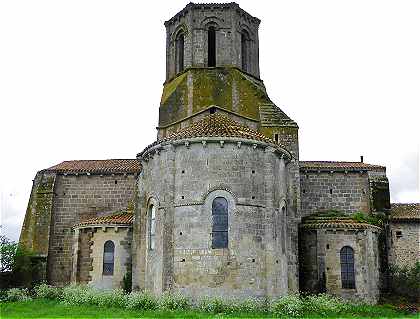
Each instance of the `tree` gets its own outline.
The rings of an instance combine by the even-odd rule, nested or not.
[[[11,272],[13,269],[14,264],[18,245],[16,242],[12,241],[5,236],[4,235],[0,235],[0,272],[2,273],[7,272]]]

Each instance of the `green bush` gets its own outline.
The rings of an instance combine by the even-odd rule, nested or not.
[[[63,288],[61,298],[60,298],[63,303],[69,305],[79,305],[84,304],[86,305],[93,304],[93,292],[92,288],[91,288],[86,285],[73,285],[73,284]]]
[[[271,310],[274,314],[278,316],[293,317],[300,317],[304,314],[304,310],[305,306],[303,300],[296,294],[292,294],[294,295],[289,295],[281,297],[272,303]]]
[[[100,307],[115,307],[124,308],[126,305],[127,297],[122,289],[106,290],[99,290],[91,289],[90,293],[91,299],[91,303]]]
[[[3,289],[1,289],[0,292],[0,301],[7,301],[7,290]]]
[[[323,316],[334,314],[338,314],[342,313],[346,311],[348,307],[348,305],[345,301],[340,298],[333,296],[325,294],[321,294],[317,295],[311,295],[307,296],[303,299],[304,307],[304,314],[317,314]]]
[[[27,301],[31,300],[28,289],[10,288],[12,289],[7,290],[6,296],[6,300],[9,301]]]
[[[126,273],[123,278],[123,289],[126,293],[130,293],[132,290],[132,275],[131,271],[130,271]]]
[[[173,294],[166,292],[159,298],[159,309],[164,310],[174,311],[175,310],[186,310],[191,308],[190,300],[186,297],[179,294]]]
[[[270,307],[270,303],[269,299],[267,299],[247,298],[249,299],[234,301],[232,302],[234,303],[236,312],[243,313],[265,313],[269,311]]]
[[[34,295],[36,298],[55,299],[59,299],[62,293],[62,289],[58,287],[51,286],[44,283],[34,287]]]
[[[159,307],[158,299],[154,296],[148,293],[144,292],[131,292],[127,297],[127,301],[126,306],[128,309],[145,310],[155,310]]]
[[[223,313],[227,314],[234,313],[236,308],[233,300],[224,299],[220,297],[205,297],[198,301],[198,309],[204,312],[212,313],[215,314],[219,314]]]
[[[418,262],[412,267],[402,267],[394,266],[390,267],[390,288],[392,294],[406,298],[410,301],[414,302],[418,302],[420,298],[420,262]]]

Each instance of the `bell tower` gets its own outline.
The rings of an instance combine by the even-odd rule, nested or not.
[[[258,28],[261,21],[242,10],[237,3],[209,4],[199,4],[189,3],[186,7],[165,23],[167,39],[166,46],[166,81],[170,80],[185,69],[192,67],[223,67],[230,66],[236,67],[253,76],[259,78],[259,55]]]
[[[240,123],[260,132],[290,150],[294,156],[298,158],[298,125],[282,111],[270,100],[260,76],[259,61],[259,41],[258,30],[261,21],[243,10],[235,3],[224,3],[198,4],[190,3],[165,23],[166,33],[166,76],[159,111],[158,138],[164,138],[199,120],[207,113],[220,112]]]

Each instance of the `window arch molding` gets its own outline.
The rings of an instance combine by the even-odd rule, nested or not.
[[[202,216],[206,216],[207,231],[209,238],[208,243],[209,241],[209,249],[212,249],[212,244],[213,222],[213,203],[216,198],[223,198],[226,200],[228,209],[227,219],[228,221],[227,229],[228,237],[228,248],[231,241],[230,239],[232,235],[232,229],[231,224],[232,226],[234,212],[236,211],[236,202],[235,198],[232,193],[226,190],[220,189],[216,189],[208,193],[204,201],[202,208]]]
[[[219,30],[221,25],[222,25],[223,21],[219,18],[215,16],[210,16],[203,19],[200,24],[200,28],[206,30],[208,30],[209,27],[212,26],[217,30],[215,31]]]
[[[187,26],[185,24],[181,24],[176,28],[174,32],[172,32],[170,39],[172,45],[175,45],[176,38],[177,38],[179,34],[183,33],[185,38],[186,37],[187,37],[189,33]]]

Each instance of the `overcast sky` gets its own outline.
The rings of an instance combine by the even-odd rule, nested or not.
[[[36,1],[2,0],[0,4],[0,87],[1,133],[0,182],[2,232],[14,240],[18,239],[34,177],[37,171],[65,160],[88,159],[132,158],[155,139],[159,105],[165,73],[165,31],[163,23],[184,7],[188,1],[95,1],[85,0],[57,1]],[[299,124],[300,152],[301,160],[333,160],[356,161],[364,154],[365,162],[386,165],[391,187],[391,199],[395,202],[419,202],[420,28],[420,1],[368,1],[321,1],[237,0],[242,8],[262,20],[260,27],[260,60],[261,76],[272,100]]]

